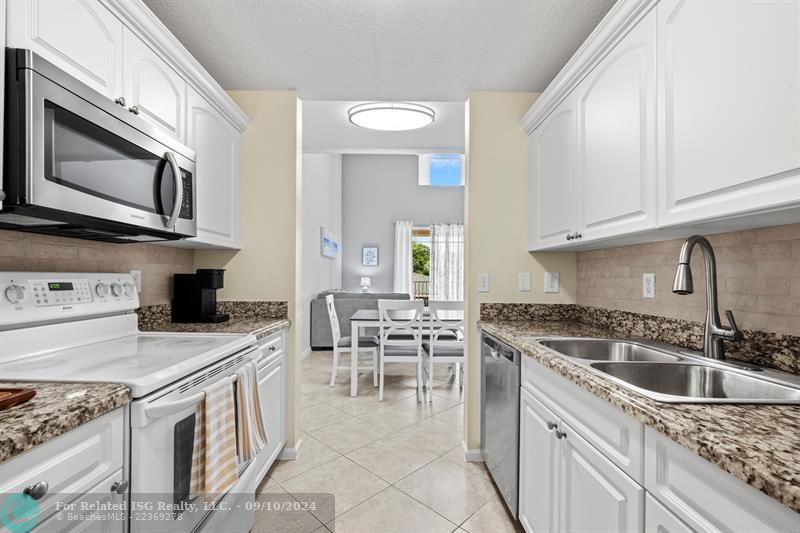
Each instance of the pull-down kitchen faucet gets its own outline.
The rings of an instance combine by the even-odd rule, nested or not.
[[[703,252],[705,265],[707,306],[704,335],[704,355],[712,359],[724,359],[724,339],[738,341],[743,338],[743,334],[737,327],[732,311],[726,310],[726,316],[731,328],[722,327],[718,310],[716,264],[715,255],[711,245],[705,237],[699,235],[695,235],[688,238],[683,244],[680,252],[678,268],[674,279],[673,292],[677,294],[684,295],[693,293],[693,279],[690,264],[692,251],[695,245],[699,245]]]

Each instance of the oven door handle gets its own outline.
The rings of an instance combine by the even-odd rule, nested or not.
[[[174,229],[176,223],[183,203],[183,186],[180,168],[173,152],[166,152],[165,156],[172,170],[175,187],[175,199],[171,215],[169,217],[165,223],[166,228]]]
[[[185,409],[193,406],[197,404],[205,398],[205,392],[200,392],[183,399],[168,403],[159,405],[151,405],[144,408],[145,416],[151,419],[157,419],[177,413]],[[236,379],[236,375],[225,377],[221,382],[233,383]]]

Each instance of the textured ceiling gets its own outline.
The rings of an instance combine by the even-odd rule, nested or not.
[[[470,91],[542,91],[613,4],[611,0],[161,0],[143,0],[225,89],[296,89],[302,98],[320,100],[463,100]]]

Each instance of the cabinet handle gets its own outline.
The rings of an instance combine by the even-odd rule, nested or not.
[[[126,105],[126,100],[124,96],[121,96],[117,98],[116,97],[115,102],[119,105],[125,107]]]
[[[563,438],[566,438],[567,434],[556,428],[555,433],[556,436],[559,440]]]
[[[557,424],[553,422],[548,421],[546,423],[548,430],[552,430],[557,427]]]
[[[270,352],[275,352],[276,350],[276,346],[272,345],[274,346],[270,346],[269,349]]]
[[[129,484],[127,480],[124,479],[113,483],[109,490],[120,495],[125,493],[128,488]]]
[[[131,107],[130,107],[129,111],[134,114],[139,116],[140,110],[139,106],[135,105]]]
[[[49,484],[45,481],[41,481],[27,487],[23,490],[23,494],[27,495],[34,499],[34,500],[38,500],[45,496],[49,489]]]

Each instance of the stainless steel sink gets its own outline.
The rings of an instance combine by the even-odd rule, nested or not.
[[[612,361],[623,362],[628,361],[661,362],[680,361],[680,357],[668,354],[638,343],[618,340],[596,339],[543,339],[538,342],[551,349],[569,357],[597,361]]]
[[[781,404],[800,404],[800,388],[795,388],[747,376],[738,372],[690,362],[673,363],[636,363],[614,362],[592,362],[589,366],[605,374],[611,379],[636,390],[644,395],[660,401],[678,403],[758,403]]]

